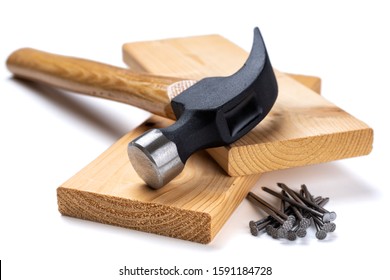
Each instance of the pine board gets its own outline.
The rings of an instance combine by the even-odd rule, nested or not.
[[[127,144],[134,138],[152,127],[163,127],[172,122],[160,117],[153,117],[133,131],[124,136],[95,160],[57,189],[59,211],[64,215],[80,218],[168,236],[201,243],[208,243],[212,240],[235,209],[243,199],[260,176],[259,174],[250,176],[236,177],[228,176],[205,151],[194,155],[189,159],[182,173],[173,181],[159,190],[153,190],[147,187],[136,174],[127,157]]]
[[[320,95],[313,94],[313,90],[303,85],[292,77],[275,70],[279,88],[279,95],[275,105],[271,112],[258,126],[245,136],[231,145],[207,150],[211,155],[230,176],[240,176],[261,173],[270,171],[331,161],[346,158],[367,155],[372,150],[373,136],[373,130],[364,123],[333,104]],[[209,76],[223,76],[232,74],[242,66],[248,55],[244,50],[219,35],[208,35],[192,37],[161,40],[157,41],[128,43],[123,46],[123,59],[130,68],[140,71],[145,71],[149,73],[172,76],[180,74],[182,78],[199,79]],[[314,90],[319,89],[320,83],[311,84]],[[301,81],[305,81],[305,77],[297,77]]]

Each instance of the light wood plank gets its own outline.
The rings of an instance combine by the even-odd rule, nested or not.
[[[331,161],[351,157],[366,155],[371,152],[373,140],[373,130],[364,123],[336,106],[287,75],[275,70],[279,87],[279,95],[275,105],[271,112],[258,126],[245,136],[231,145],[207,150],[211,155],[229,175],[234,176],[248,175],[282,169]],[[210,35],[193,37],[146,42],[127,43],[123,47],[123,59],[130,67],[139,71],[145,71],[152,74],[179,75],[184,78],[193,79],[199,79],[209,76],[223,76],[232,74],[240,68],[247,58],[247,52],[219,35]],[[311,84],[318,90],[318,83]]]
[[[129,162],[126,151],[128,142],[152,127],[163,127],[172,122],[160,117],[154,117],[132,132],[128,133],[95,160],[57,189],[59,211],[64,215],[100,222],[202,243],[209,243],[215,236],[260,176],[259,174],[241,177],[230,177],[204,152],[197,153],[189,159],[183,172],[174,180],[159,190],[153,190],[147,187],[137,175]]]

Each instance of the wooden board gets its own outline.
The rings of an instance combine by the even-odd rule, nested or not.
[[[260,175],[237,177],[228,176],[205,152],[198,153],[189,159],[182,174],[166,186],[158,190],[149,189],[136,174],[127,157],[127,145],[132,139],[152,127],[163,127],[172,122],[160,117],[153,117],[134,131],[127,134],[90,164],[57,189],[59,211],[65,215],[168,236],[203,243],[209,243],[221,228],[258,179]]]
[[[254,129],[241,139],[229,146],[207,150],[211,155],[230,176],[239,176],[260,173],[293,167],[325,162],[368,154],[372,150],[373,136],[373,130],[364,123],[336,106],[287,75],[276,71],[279,88],[279,95],[275,105],[270,114]],[[179,75],[184,78],[199,79],[209,76],[223,76],[232,74],[243,65],[247,57],[247,53],[239,47],[222,37],[217,35],[202,36],[146,42],[128,43],[123,46],[123,59],[133,69],[161,75]],[[321,86],[313,84],[314,88]]]

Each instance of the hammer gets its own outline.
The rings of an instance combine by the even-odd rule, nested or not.
[[[17,77],[33,80],[77,92],[109,99],[133,105],[159,115],[177,120],[173,125],[162,129],[151,129],[128,144],[128,156],[135,170],[147,185],[155,189],[161,188],[180,173],[191,154],[202,149],[230,144],[243,136],[258,124],[270,111],[277,97],[277,82],[259,29],[255,28],[252,48],[247,60],[240,70],[228,77],[220,77],[206,78],[199,81],[185,80],[177,78],[142,74],[125,69],[83,59],[61,56],[30,49],[20,49],[11,54],[7,61],[7,67]]]

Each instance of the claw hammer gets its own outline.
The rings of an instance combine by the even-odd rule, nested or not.
[[[180,173],[190,155],[201,149],[227,145],[239,139],[257,125],[268,114],[276,100],[278,91],[276,79],[259,29],[255,28],[252,48],[246,63],[232,76],[205,78],[199,81],[185,80],[178,78],[141,74],[133,71],[79,58],[61,56],[27,48],[18,50],[11,54],[7,60],[7,68],[17,77],[44,83],[72,91],[126,103],[165,117],[176,119],[175,123],[166,128],[149,130],[129,143],[128,148],[128,156],[136,172],[151,188],[158,189],[165,185]]]

